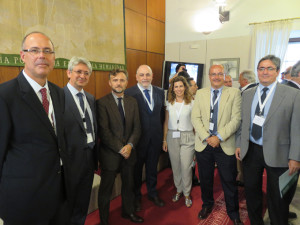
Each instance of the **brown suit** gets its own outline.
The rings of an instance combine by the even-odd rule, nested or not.
[[[121,117],[115,100],[112,94],[109,94],[96,101],[97,111],[97,119],[99,135],[101,143],[99,153],[100,157],[101,177],[98,199],[99,211],[100,209],[101,224],[108,224],[110,198],[112,191],[115,178],[118,172],[121,172],[122,184],[122,202],[123,204],[122,209],[124,214],[130,214],[134,212],[133,202],[134,198],[133,187],[134,183],[133,178],[133,170],[136,159],[136,155],[135,148],[139,140],[141,131],[138,106],[136,100],[132,97],[124,95],[123,102],[124,102],[125,122],[125,132],[123,127]],[[130,157],[126,160],[119,152],[127,143],[131,143],[133,146]]]

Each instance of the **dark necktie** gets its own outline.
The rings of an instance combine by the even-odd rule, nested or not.
[[[122,97],[118,98],[118,109],[120,113],[122,122],[123,123],[123,127],[125,127],[125,117],[123,108],[122,103],[122,98],[120,98]]]
[[[91,122],[90,117],[87,110],[84,109],[84,106],[83,95],[80,91],[78,94],[77,92],[77,95],[79,99],[81,108],[85,116],[85,119],[84,117],[83,122],[86,122],[86,131],[87,133],[91,133],[92,135],[92,126]]]
[[[41,90],[40,88],[40,91],[42,95],[42,103],[45,111],[48,116],[49,108],[49,102],[47,98],[47,90],[46,88],[42,88]]]
[[[211,130],[211,134],[216,134],[217,132],[217,127],[218,111],[218,102],[214,105],[213,105],[213,109],[211,111],[212,115],[213,113],[212,117],[212,121],[211,121],[214,125],[213,130]],[[215,102],[215,101],[217,98],[219,91],[220,90],[216,90],[212,91],[214,92],[213,100],[212,104],[216,103]]]
[[[151,98],[150,100],[149,90],[147,89],[144,90],[145,95],[151,105]]]
[[[254,139],[257,140],[261,138],[262,134],[262,127],[258,125],[253,123],[252,128],[251,134]],[[261,103],[263,104],[264,101],[266,97],[266,93],[268,90],[269,89],[265,87],[264,89],[263,87],[263,94],[261,96]],[[260,111],[259,102],[258,103],[255,111],[255,115],[259,115]],[[264,115],[264,108],[261,113],[261,115]]]

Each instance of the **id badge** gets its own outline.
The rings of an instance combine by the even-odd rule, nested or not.
[[[93,142],[93,138],[91,133],[87,133],[87,143],[89,143]]]
[[[174,131],[172,134],[172,138],[180,138],[180,131]]]
[[[253,124],[255,124],[261,127],[263,126],[265,120],[266,119],[262,116],[255,115],[254,119],[253,120]]]
[[[209,126],[209,130],[213,130],[214,126],[214,123],[210,122]]]

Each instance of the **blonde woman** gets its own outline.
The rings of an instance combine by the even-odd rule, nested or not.
[[[164,125],[164,129],[163,150],[169,153],[173,174],[175,187],[176,185],[177,193],[172,198],[172,202],[177,202],[184,194],[185,198],[185,204],[188,208],[192,206],[192,202],[190,194],[192,183],[192,165],[194,154],[194,136],[193,127],[191,121],[191,113],[193,102],[191,95],[189,93],[189,86],[185,78],[181,76],[173,78],[168,91],[168,96],[166,104],[166,113]]]

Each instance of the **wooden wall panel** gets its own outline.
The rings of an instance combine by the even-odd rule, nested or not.
[[[165,46],[165,24],[162,22],[160,22],[151,18],[147,17],[147,51],[157,53],[164,54]]]
[[[126,38],[126,48],[142,50],[146,51],[146,16],[140,14],[128,9],[125,9],[125,18]]]
[[[64,69],[55,69],[49,74],[47,79],[51,82],[57,85],[62,88],[64,87],[64,76],[66,76],[66,73]]]
[[[152,84],[157,86],[161,87],[162,83],[163,66],[164,58],[164,54],[147,53],[147,66],[148,64],[151,68],[153,72],[153,79]]]
[[[0,66],[0,83],[2,83],[10,80],[18,76],[18,75],[20,71],[19,67],[2,66]]]
[[[146,15],[147,9],[146,11],[146,7],[147,5],[146,0],[125,0],[125,8],[127,8],[142,14],[145,15]]]
[[[96,93],[95,98],[98,99],[106,95],[111,92],[111,89],[108,82],[108,76],[109,72],[101,71],[95,71],[95,83]]]
[[[159,0],[147,0],[147,16],[159,20],[163,22],[165,22],[165,1]]]
[[[129,76],[128,88],[136,84],[136,71],[139,66],[147,63],[147,53],[143,51],[142,51],[127,49],[126,53],[127,61],[127,69]]]

